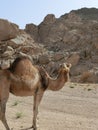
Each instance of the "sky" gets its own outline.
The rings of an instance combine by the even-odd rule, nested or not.
[[[66,13],[68,13],[72,10],[74,10],[79,9],[85,7],[91,8],[92,7],[98,8],[98,0],[0,0],[0,18],[5,19],[16,24],[21,28],[24,29],[26,24],[33,23],[37,25],[38,25],[43,21],[44,17],[48,14],[54,14],[56,18],[58,18]]]

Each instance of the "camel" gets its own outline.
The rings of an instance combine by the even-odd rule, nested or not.
[[[10,130],[9,126],[8,126],[5,114],[6,108],[6,104],[9,97],[9,93],[11,93],[15,95],[16,96],[34,96],[33,113],[33,118],[32,127],[28,128],[30,129],[37,130],[36,121],[37,116],[38,112],[38,107],[42,99],[44,92],[47,90],[57,91],[61,89],[68,80],[69,78],[69,73],[71,65],[72,64],[65,64],[61,65],[59,70],[57,78],[55,78],[55,79],[49,76],[49,75],[44,68],[37,66],[33,65],[31,61],[31,60],[26,57],[18,57],[12,64],[10,67],[10,68],[3,70],[1,68],[0,73],[0,119],[7,130]]]

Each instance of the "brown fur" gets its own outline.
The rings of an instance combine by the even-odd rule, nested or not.
[[[6,129],[6,130],[10,130],[10,129],[7,123],[5,115],[6,107],[6,103],[8,99],[9,95],[9,91],[10,92],[17,96],[34,96],[33,114],[33,123],[31,128],[33,128],[33,130],[37,130],[36,123],[36,119],[38,111],[38,107],[40,103],[42,98],[45,91],[46,90],[51,90],[56,91],[60,89],[64,86],[65,82],[67,82],[69,78],[70,65],[68,65],[62,64],[64,65],[60,68],[58,76],[56,79],[51,78],[45,70],[44,68],[35,66],[33,65],[32,64],[31,60],[30,60],[26,57],[20,57],[16,59],[8,70],[0,70],[0,119],[4,125]]]

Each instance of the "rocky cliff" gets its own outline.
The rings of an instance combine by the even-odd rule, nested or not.
[[[21,55],[27,55],[31,57],[34,63],[34,64],[38,64],[43,65],[52,76],[56,75],[58,73],[56,73],[60,63],[67,62],[71,63],[72,65],[71,73],[72,81],[81,82],[85,82],[98,83],[98,9],[93,8],[87,9],[89,8],[83,8],[78,10],[74,10],[67,14],[62,15],[60,18],[56,18],[53,14],[48,14],[44,19],[38,26],[33,24],[34,23],[28,24],[27,24],[24,30],[17,29],[19,30],[14,34],[17,34],[13,37],[7,37],[7,39],[1,39],[0,46],[1,50],[0,53],[1,65],[4,69],[5,68],[4,63],[13,61],[16,56]],[[16,27],[15,23],[12,25]]]

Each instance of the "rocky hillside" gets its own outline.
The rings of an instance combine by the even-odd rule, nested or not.
[[[0,19],[0,65],[2,69],[8,68],[12,62],[13,62],[16,57],[21,56],[27,56],[31,58],[33,63],[34,62],[38,60],[37,59],[38,56],[43,54],[43,52],[45,53],[46,51],[43,46],[43,45],[37,43],[32,39],[30,35],[25,32],[24,30],[20,30],[18,26],[6,20]]]
[[[34,23],[28,24],[27,24],[24,30],[20,30],[15,24],[10,23],[11,27],[8,28],[5,34],[5,32],[6,28],[1,26],[4,22],[0,22],[0,33],[0,35],[3,29],[4,34],[5,38],[0,37],[1,43],[0,41],[1,56],[0,54],[1,64],[2,68],[6,68],[8,66],[8,62],[14,61],[12,60],[19,55],[27,55],[31,57],[34,63],[35,64],[39,64],[43,65],[52,76],[56,75],[57,70],[60,64],[60,63],[67,62],[71,63],[72,65],[71,73],[72,81],[79,82],[85,82],[98,83],[98,9],[92,8],[90,9],[86,8],[82,8],[84,9],[74,10],[67,14],[62,15],[60,18],[56,18],[53,14],[48,14],[44,19],[38,26],[33,24]],[[15,35],[13,37],[11,33]],[[7,61],[7,65],[3,65],[6,63]],[[14,29],[10,29],[13,28],[14,26]]]

